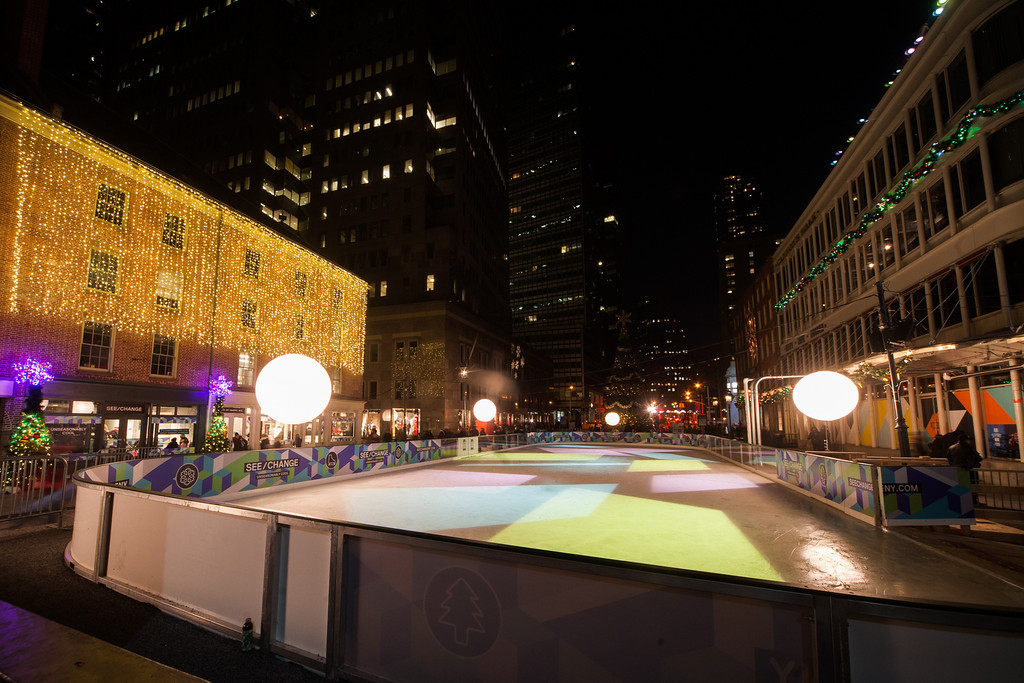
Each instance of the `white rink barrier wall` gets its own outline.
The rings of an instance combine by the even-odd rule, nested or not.
[[[296,449],[169,457],[147,468],[140,462],[97,467],[76,476],[78,499],[73,537],[65,559],[81,575],[231,637],[239,637],[244,619],[253,618],[260,647],[334,678],[354,678],[390,681],[650,679],[685,678],[684,661],[702,661],[701,670],[719,680],[766,680],[771,671],[788,670],[793,680],[882,680],[891,672],[885,663],[863,658],[878,640],[901,649],[901,657],[927,669],[935,651],[965,654],[979,679],[1010,680],[1019,668],[1014,654],[1024,645],[1024,614],[1005,610],[899,604],[812,591],[773,583],[611,562],[253,510],[213,500],[209,492],[260,488],[426,462],[459,452],[455,441],[388,444],[342,449]],[[971,651],[993,652],[979,660]]]

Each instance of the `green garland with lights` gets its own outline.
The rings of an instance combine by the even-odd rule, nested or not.
[[[870,365],[866,363],[861,363],[853,372],[846,373],[851,379],[860,384],[869,379],[886,383],[890,383],[890,375],[888,366],[876,367]],[[911,361],[910,355],[901,359],[895,363],[896,377],[897,381],[901,380],[905,370]]]
[[[893,190],[885,194],[879,202],[863,216],[858,227],[845,234],[827,255],[811,268],[809,272],[774,305],[775,310],[782,310],[802,292],[804,288],[835,263],[870,227],[904,199],[912,188],[932,171],[943,155],[955,150],[972,137],[979,129],[972,124],[979,118],[984,118],[1007,112],[1024,102],[1024,89],[993,105],[980,105],[972,109],[963,117],[954,131],[940,142],[934,143],[925,158],[913,168],[904,173],[902,180]]]
[[[777,403],[786,400],[791,396],[793,389],[793,385],[787,385],[775,388],[764,392],[760,392],[758,396],[759,404],[764,405]],[[745,398],[742,393],[735,398],[734,404],[738,407],[745,405]]]

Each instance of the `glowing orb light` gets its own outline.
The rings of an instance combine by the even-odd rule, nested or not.
[[[473,405],[473,412],[477,419],[484,422],[492,420],[496,414],[496,405],[489,399],[481,399]]]
[[[819,371],[805,376],[794,386],[792,397],[795,405],[803,413],[812,419],[828,421],[844,417],[853,411],[860,399],[859,391],[855,383],[846,376],[830,371]]]
[[[326,370],[316,360],[300,354],[286,354],[273,359],[260,372],[255,385],[256,396],[262,412],[280,422],[291,424],[308,422],[323,412],[329,402],[332,392],[331,380]]]
[[[613,427],[618,425],[620,421],[620,415],[616,412],[612,411],[605,414],[604,420],[606,424]]]

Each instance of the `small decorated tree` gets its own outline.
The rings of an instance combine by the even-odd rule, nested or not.
[[[52,441],[42,413],[42,385],[53,380],[51,365],[29,358],[23,363],[15,363],[14,368],[16,373],[15,382],[28,385],[28,392],[21,420],[13,432],[9,444],[10,456],[21,458],[32,456],[50,457]],[[17,486],[24,477],[26,464],[23,460],[5,469],[5,475],[2,484],[5,489]]]
[[[223,414],[224,398],[231,393],[232,382],[221,375],[210,381],[210,390],[215,396],[214,410],[206,436],[203,450],[208,453],[217,452],[225,452],[231,450],[231,443],[227,435],[227,425]]]

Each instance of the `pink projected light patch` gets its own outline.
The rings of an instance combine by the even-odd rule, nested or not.
[[[656,475],[651,477],[651,493],[690,492],[755,488],[760,485],[750,481],[741,475],[725,474],[676,474],[672,475]]]
[[[469,486],[480,487],[495,486],[504,487],[521,485],[535,479],[537,475],[528,475],[482,472],[467,472],[455,470],[431,469],[421,469],[423,470],[394,473],[387,476],[362,478],[358,483],[367,488],[407,488],[430,487],[462,487]]]

